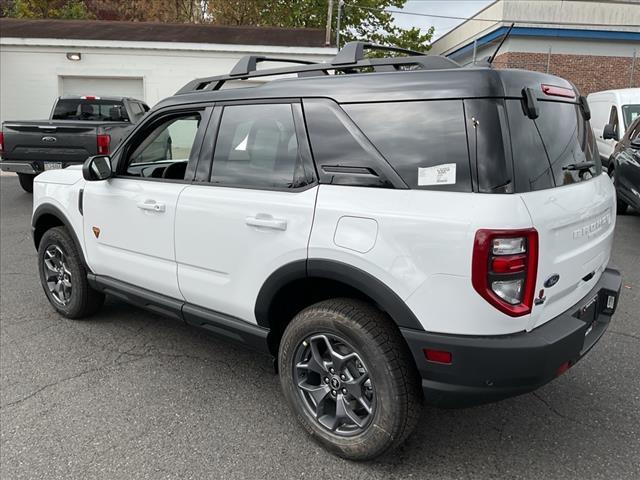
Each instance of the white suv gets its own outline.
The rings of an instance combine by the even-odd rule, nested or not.
[[[616,216],[614,188],[602,170],[591,128],[587,103],[566,80],[540,73],[484,67],[462,68],[445,58],[420,56],[364,59],[362,44],[350,44],[330,63],[256,70],[260,57],[245,57],[229,75],[198,79],[155,107],[110,156],[91,157],[84,166],[43,173],[35,180],[33,226],[43,288],[53,307],[65,317],[80,318],[98,310],[106,293],[275,355],[285,397],[305,429],[331,451],[351,459],[372,458],[401,443],[415,426],[421,401],[448,406],[476,404],[530,391],[558,376],[584,356],[603,334],[616,307],[621,275],[608,266]],[[230,80],[280,75],[286,76],[253,88],[223,89]]]

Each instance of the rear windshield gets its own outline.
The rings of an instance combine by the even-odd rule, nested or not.
[[[584,119],[580,108],[577,104],[552,101],[538,101],[539,117],[533,120],[526,116],[520,99],[508,99],[506,102],[513,160],[516,192],[535,191],[585,181],[601,173],[601,164],[591,127]]]
[[[125,110],[121,101],[93,99],[60,99],[56,105],[52,117],[53,120],[73,120],[96,121],[128,121]]]
[[[640,116],[640,104],[631,104],[627,105],[622,105],[622,112],[624,120],[625,129],[628,129],[631,124],[636,118]]]
[[[407,184],[410,188],[468,192],[472,190],[463,105],[462,100],[435,100],[433,101],[421,101],[351,104],[343,104],[342,107]]]

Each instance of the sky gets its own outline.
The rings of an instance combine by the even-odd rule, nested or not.
[[[448,15],[462,17],[468,17],[472,16],[489,4],[494,0],[451,0],[447,1],[439,0],[408,0],[402,10],[406,12],[412,12],[426,14]],[[459,20],[434,18],[404,14],[394,14],[396,25],[404,28],[417,27],[426,30],[432,25],[435,27],[434,40],[443,35],[463,21]]]

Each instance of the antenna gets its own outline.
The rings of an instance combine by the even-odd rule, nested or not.
[[[500,43],[496,49],[491,57],[489,58],[488,63],[491,64],[494,60],[498,52],[502,46],[504,42],[509,36],[515,24],[516,23],[512,23],[505,35],[503,37]]]

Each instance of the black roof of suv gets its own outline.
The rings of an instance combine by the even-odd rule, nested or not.
[[[197,79],[185,85],[175,95],[160,102],[159,106],[197,102],[222,101],[242,99],[308,97],[328,97],[340,103],[367,101],[389,101],[494,97],[522,97],[522,86],[533,84],[549,84],[574,90],[571,83],[559,77],[537,72],[521,70],[495,70],[485,61],[470,67],[463,67],[446,57],[424,55],[423,53],[356,42],[349,43],[330,62],[322,63],[254,56],[248,56],[241,59],[230,74]],[[276,76],[290,76],[248,88],[221,89],[227,82]],[[368,48],[407,52],[409,56],[382,58],[364,58],[364,50]],[[295,63],[300,66],[261,70],[257,70],[257,64],[265,61]],[[339,74],[329,75],[331,71]]]
[[[187,84],[173,96],[160,102],[155,109],[188,105],[269,100],[302,101],[308,136],[321,183],[488,193],[519,193],[544,189],[581,181],[599,174],[601,167],[589,121],[590,115],[586,101],[571,83],[559,77],[532,71],[494,69],[487,60],[466,68],[444,57],[356,42],[348,43],[330,62],[318,63],[301,60],[248,56],[241,59],[229,74],[197,79]],[[421,169],[440,165],[455,165],[458,177],[456,183],[431,186],[419,179]],[[223,88],[227,83],[278,76],[283,77],[249,88]],[[398,57],[365,58],[364,49],[401,51],[407,55]],[[260,62],[283,62],[297,64],[283,68],[257,69]]]

